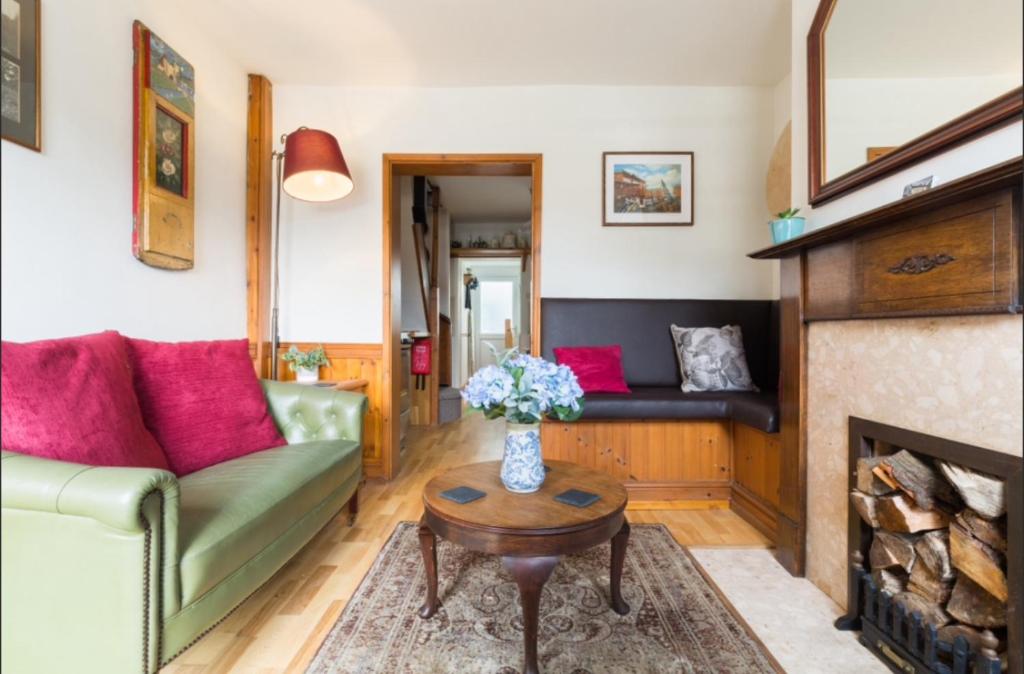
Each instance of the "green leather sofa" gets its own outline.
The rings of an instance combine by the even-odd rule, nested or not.
[[[347,503],[353,518],[362,470],[361,438],[366,399],[364,395],[266,380],[263,385],[275,421],[289,444],[218,464],[181,478],[159,469],[91,467],[3,451],[0,466],[2,477],[2,561],[2,671],[19,674],[66,672],[87,673],[154,672],[204,635],[292,558]]]

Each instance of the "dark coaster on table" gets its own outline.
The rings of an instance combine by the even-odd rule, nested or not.
[[[571,489],[554,496],[556,501],[577,507],[583,508],[592,504],[600,499],[599,495],[575,489]]]
[[[476,500],[485,496],[485,492],[466,486],[461,486],[441,492],[440,496],[460,504],[465,504]]]

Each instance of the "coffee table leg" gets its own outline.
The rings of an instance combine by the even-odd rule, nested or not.
[[[437,569],[436,536],[426,523],[425,518],[421,518],[419,526],[419,540],[425,568],[427,591],[426,600],[419,612],[420,617],[425,619],[433,616],[436,612],[439,605],[437,597]]]
[[[543,586],[547,581],[560,558],[556,556],[528,557],[517,557],[505,556],[502,562],[513,576],[519,588],[521,605],[523,613],[525,660],[523,674],[540,674],[537,659],[537,643],[540,600]]]
[[[629,606],[621,597],[621,578],[630,530],[630,526],[624,518],[622,527],[612,539],[611,544],[611,566],[610,575],[611,607],[617,614],[624,615],[631,611]]]

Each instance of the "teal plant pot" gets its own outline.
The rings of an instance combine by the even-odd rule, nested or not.
[[[770,223],[772,235],[773,243],[777,244],[782,243],[800,235],[804,233],[805,221],[805,217],[794,217],[790,218],[780,219],[775,220]]]

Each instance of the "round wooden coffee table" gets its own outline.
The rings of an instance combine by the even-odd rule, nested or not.
[[[499,479],[501,461],[491,461],[454,468],[430,480],[424,490],[424,512],[420,522],[419,538],[427,575],[427,597],[419,616],[430,619],[440,605],[437,595],[436,536],[473,550],[502,556],[504,565],[518,585],[523,613],[525,657],[524,674],[539,673],[537,661],[538,614],[542,588],[562,555],[579,552],[611,539],[610,587],[611,608],[619,614],[628,614],[629,606],[622,600],[620,586],[622,569],[630,530],[624,515],[628,495],[622,485],[609,475],[574,464],[560,461],[545,462],[550,469],[540,490],[531,494],[516,494],[506,490]],[[601,499],[582,509],[555,501],[554,496],[570,489],[576,489],[597,494]],[[460,486],[468,486],[487,493],[485,497],[466,504],[459,504],[440,496],[441,492]]]

